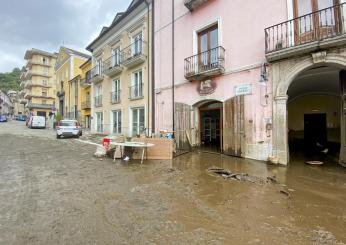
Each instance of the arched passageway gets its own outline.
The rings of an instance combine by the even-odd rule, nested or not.
[[[290,162],[292,163],[309,161],[307,160],[321,161],[335,164],[339,160],[340,142],[340,125],[342,112],[341,111],[341,96],[339,74],[341,70],[339,67],[328,65],[317,65],[305,70],[299,73],[290,84],[287,93],[288,98],[287,103],[287,126],[288,130],[287,135]]]

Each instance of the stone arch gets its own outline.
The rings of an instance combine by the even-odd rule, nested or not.
[[[289,68],[287,72],[281,71],[285,74],[282,80],[278,84],[275,93],[275,98],[278,97],[287,96],[287,92],[289,87],[294,80],[299,74],[308,69],[316,65],[320,64],[331,65],[346,69],[346,57],[342,55],[336,53],[332,53],[328,54],[324,53],[325,57],[319,60],[314,54],[299,61],[294,63],[294,65]],[[316,55],[321,56],[322,51],[321,53],[316,53]]]
[[[346,56],[341,54],[336,51],[322,51],[320,52],[314,53],[294,59],[289,59],[273,64],[273,89],[274,94],[273,109],[273,154],[277,159],[279,163],[286,165],[289,161],[289,155],[287,131],[287,102],[288,98],[287,94],[289,87],[296,77],[304,71],[317,65],[329,65],[339,67],[346,70]]]

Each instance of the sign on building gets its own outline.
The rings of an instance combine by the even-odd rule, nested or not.
[[[235,94],[236,96],[243,95],[248,95],[252,94],[252,84],[245,84],[243,85],[239,85],[235,86]]]

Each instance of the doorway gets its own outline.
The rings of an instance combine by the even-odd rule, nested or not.
[[[305,145],[309,147],[313,147],[317,145],[325,145],[327,142],[327,118],[326,113],[319,113],[317,114],[304,114],[304,137]]]
[[[204,105],[199,108],[200,135],[201,143],[201,149],[204,150],[214,152],[221,152],[222,138],[222,103],[218,102],[211,102]]]

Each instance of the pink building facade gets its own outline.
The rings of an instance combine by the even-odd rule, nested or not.
[[[267,63],[265,53],[265,37],[264,28],[288,19],[288,9],[286,1],[271,0],[258,1],[242,0],[231,1],[225,0],[171,0],[163,1],[155,1],[155,26],[154,30],[155,58],[155,131],[174,131],[178,149],[187,149],[192,146],[242,157],[261,160],[266,160],[273,155],[273,93],[270,67]]]

